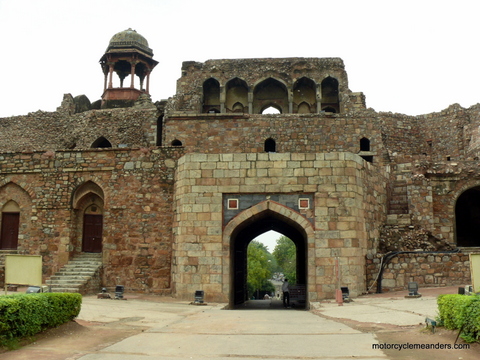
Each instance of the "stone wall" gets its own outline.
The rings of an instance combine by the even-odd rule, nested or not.
[[[63,111],[49,112],[38,111],[27,115],[4,118],[0,119],[2,130],[0,134],[0,151],[8,152],[37,151],[76,149],[89,149],[98,138],[103,137],[109,141],[113,147],[148,147],[156,145],[156,130],[158,114],[157,108],[153,104],[148,108],[140,108],[93,110],[75,114]]]
[[[101,279],[107,287],[122,281],[126,289],[150,292],[172,292],[189,298],[200,284],[212,299],[223,301],[231,295],[230,238],[244,216],[255,218],[255,211],[278,211],[283,220],[300,228],[306,239],[308,268],[308,293],[311,300],[334,296],[335,285],[335,258],[339,259],[342,278],[354,295],[365,291],[366,279],[372,277],[376,270],[382,229],[386,226],[418,229],[454,247],[456,239],[455,207],[462,192],[480,186],[478,163],[480,152],[480,104],[467,109],[455,104],[440,112],[418,116],[377,112],[366,107],[364,94],[350,92],[343,61],[337,58],[325,59],[243,59],[184,62],[175,97],[155,105],[147,97],[130,108],[97,110],[80,109],[78,100],[67,94],[56,112],[38,112],[0,119],[0,207],[12,200],[21,207],[18,253],[39,254],[44,257],[44,277],[50,276],[75,253],[82,251],[82,213],[89,201],[101,206],[104,223],[103,250],[104,271]],[[392,263],[392,270],[404,271],[403,280],[396,280],[396,273],[386,271],[385,283],[392,288],[400,288],[411,278],[421,277],[424,284],[447,284],[449,276],[435,256],[432,261],[405,256]],[[286,112],[276,115],[245,114],[253,109],[256,85],[270,86],[275,78],[272,94],[258,99],[261,106],[278,99]],[[338,81],[338,113],[318,111],[322,101],[322,80],[330,77]],[[249,206],[227,221],[224,211],[226,193],[250,198]],[[209,78],[214,83],[221,113],[205,113],[204,83]],[[293,205],[300,193],[314,204],[309,214]],[[242,98],[244,114],[226,99],[230,89],[233,99]],[[396,191],[402,199],[399,214],[389,206]],[[311,104],[308,114],[299,114],[300,105],[296,103],[294,89],[298,100]],[[101,138],[107,139],[113,148],[90,149]],[[467,281],[461,269],[452,273],[451,283]],[[158,144],[173,145],[174,139],[182,142],[180,147],[156,148]],[[274,151],[264,148],[267,138],[276,142]],[[368,139],[370,150],[361,152],[361,139]],[[465,260],[447,260],[460,269]],[[257,198],[271,196],[269,202],[255,203]],[[307,94],[299,96],[299,82]],[[396,240],[391,234],[390,245]]]
[[[471,284],[469,253],[425,253],[419,252],[417,253],[402,253],[394,257],[386,266],[383,273],[382,288],[382,292],[404,290],[408,287],[408,282],[417,282],[420,287],[467,285]],[[380,270],[381,256],[376,257],[367,256],[366,266],[367,272],[367,281],[368,287],[372,292],[376,292],[377,288],[376,279]]]
[[[292,95],[295,82],[303,77],[313,80],[318,87],[325,78],[330,76],[338,81],[338,93],[342,100],[341,105],[343,113],[351,110],[355,107],[364,108],[364,99],[356,93],[350,100],[351,93],[348,88],[348,81],[343,62],[341,58],[291,58],[275,59],[270,58],[266,59],[233,59],[209,60],[203,63],[191,61],[183,62],[182,67],[182,77],[178,79],[176,95],[172,100],[170,106],[171,110],[193,113],[202,113],[203,95],[203,85],[205,81],[211,78],[215,79],[220,84],[220,97],[224,102],[227,89],[226,83],[235,78],[241,79],[249,90],[252,97],[255,85],[268,78],[273,78],[283,83],[287,92]],[[357,106],[352,101],[358,101]],[[282,113],[288,113],[287,108]]]
[[[100,197],[103,215],[103,282],[108,287],[120,282],[130,291],[161,292],[170,291],[171,285],[172,220],[173,189],[176,160],[182,153],[181,149],[169,148],[136,149],[120,149],[18,153],[5,153],[0,156],[0,208],[12,198],[19,206],[21,213],[18,253],[43,256],[43,274],[45,279],[55,273],[75,253],[81,251],[82,233],[81,225],[83,213],[75,208],[76,196],[81,197],[85,203],[89,201],[89,196]],[[86,191],[84,195],[77,192],[87,183],[95,184],[101,195]]]
[[[480,171],[478,167],[478,161],[472,160],[466,161],[445,161],[441,162],[419,161],[412,163],[413,170],[408,182],[408,191],[409,203],[412,225],[419,226],[429,231],[435,236],[448,242],[454,246],[456,242],[455,229],[455,209],[459,196],[466,190],[480,186]]]
[[[386,152],[382,140],[381,126],[372,112],[364,112],[353,116],[339,114],[325,115],[318,114],[242,115],[210,114],[190,116],[178,114],[172,115],[165,119],[164,144],[171,144],[173,140],[180,140],[187,152],[202,153],[265,153],[265,140],[270,138],[275,140],[277,153],[320,153],[333,151],[348,152],[356,154],[360,152],[360,139],[365,138],[370,139],[370,147],[374,163],[383,164]]]
[[[238,154],[188,154],[179,159],[175,194],[176,216],[174,227],[174,274],[175,292],[178,297],[189,299],[195,290],[204,290],[208,301],[229,301],[232,289],[231,275],[232,265],[231,251],[237,229],[266,211],[302,229],[307,245],[307,288],[310,301],[334,296],[336,283],[335,268],[335,258],[339,259],[342,282],[349,286],[353,297],[365,291],[365,259],[369,238],[373,236],[384,219],[386,204],[385,184],[387,176],[355,154],[348,153],[306,154],[276,153]],[[224,226],[223,194],[245,194],[263,194],[265,200],[239,213]],[[311,210],[315,218],[313,226],[308,219],[309,215],[270,200],[269,194],[312,194],[314,201]]]

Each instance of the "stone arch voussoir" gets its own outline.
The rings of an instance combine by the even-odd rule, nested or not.
[[[271,200],[266,200],[243,211],[233,218],[225,227],[223,233],[223,239],[228,242],[233,232],[245,221],[255,217],[266,211],[270,211],[284,218],[288,221],[295,224],[300,227],[305,231],[309,243],[314,241],[314,229],[310,221],[301,214],[288,207]]]
[[[26,193],[27,193],[30,198],[31,199],[32,199],[36,198],[35,193],[35,192],[31,186],[31,185],[25,182],[17,182],[9,178],[5,178],[0,181],[0,189],[9,184],[15,185],[21,189]]]
[[[88,194],[93,194],[102,200],[103,203],[105,203],[105,193],[102,186],[98,184],[100,179],[94,177],[88,178],[78,178],[75,185],[75,189],[72,193],[71,203],[73,209],[77,209],[79,206],[83,198]]]

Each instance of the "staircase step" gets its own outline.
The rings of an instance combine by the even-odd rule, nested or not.
[[[94,273],[98,267],[96,268],[91,269],[89,268],[85,269],[85,268],[78,267],[76,268],[69,268],[65,269],[63,268],[58,271],[55,275],[62,275],[60,274],[69,275],[77,275]]]
[[[53,280],[65,279],[66,280],[88,280],[89,278],[89,276],[81,275],[61,275],[63,276],[58,275],[54,275],[50,277],[51,282]]]
[[[75,293],[79,292],[79,291],[78,287],[71,288],[69,287],[57,287],[59,288],[52,287],[51,290],[53,292],[62,292]]]
[[[64,267],[68,269],[83,268],[87,269],[92,268],[97,268],[102,264],[95,264],[97,265],[91,264],[85,264],[87,265],[76,263],[72,263],[74,264],[66,264]]]
[[[48,280],[45,283],[50,286],[52,292],[80,292],[81,289],[85,289],[85,287],[102,265],[102,253],[84,253],[82,254],[78,254],[65,265]]]

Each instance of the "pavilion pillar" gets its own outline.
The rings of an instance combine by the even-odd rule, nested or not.
[[[134,88],[134,82],[135,70],[136,62],[131,62],[131,83],[130,88]]]
[[[113,88],[113,72],[114,68],[113,64],[109,64],[109,82],[108,87],[109,89]]]

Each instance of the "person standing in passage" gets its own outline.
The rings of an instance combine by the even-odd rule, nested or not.
[[[286,277],[282,285],[283,299],[283,305],[285,308],[290,307],[290,303],[289,286],[288,280]]]

